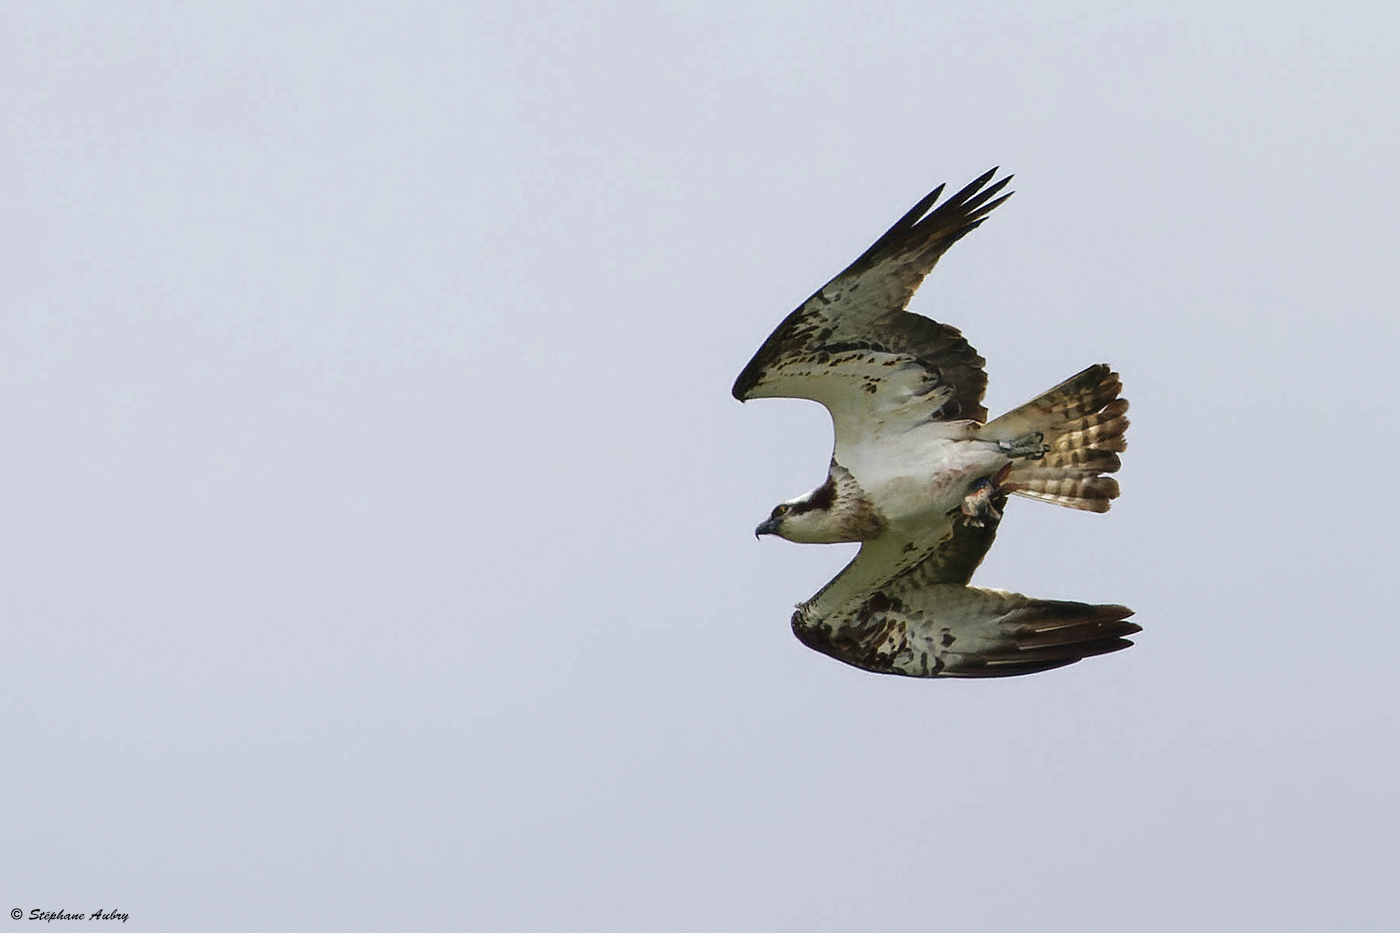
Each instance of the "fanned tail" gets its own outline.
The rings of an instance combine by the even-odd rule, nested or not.
[[[1122,466],[1118,454],[1126,450],[1128,400],[1118,397],[1123,387],[1118,375],[1107,365],[1097,363],[1031,401],[985,425],[980,434],[990,440],[1014,441],[1037,433],[1042,434],[1046,450],[1041,460],[1017,459],[1001,486],[1002,490],[1073,508],[1099,512],[1107,511],[1119,492],[1118,482],[1107,474],[1115,472]]]

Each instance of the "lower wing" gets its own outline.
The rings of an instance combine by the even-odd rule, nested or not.
[[[886,536],[866,543],[854,561],[818,594],[798,608],[792,619],[793,632],[804,644],[839,661],[873,672],[915,676],[999,677],[1040,672],[1129,647],[1126,637],[1140,631],[1140,626],[1126,620],[1133,613],[1124,606],[1038,599],[1018,594],[966,585],[994,539],[1005,497],[997,497],[989,519],[976,525],[950,519],[945,532],[923,548]]]
[[[1038,599],[1009,592],[951,584],[920,586],[900,585],[916,574],[903,575],[864,599],[827,616],[814,618],[800,609],[793,619],[794,632],[806,645],[843,662],[873,672],[912,676],[999,677],[1033,673],[1071,664],[1082,659],[1131,647],[1126,637],[1140,631],[1140,626],[1126,620],[1133,612],[1122,606]]]

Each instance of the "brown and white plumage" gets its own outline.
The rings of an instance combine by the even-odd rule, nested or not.
[[[955,328],[903,311],[920,283],[951,245],[979,225],[986,215],[1010,195],[996,196],[1010,180],[1009,176],[982,190],[995,173],[994,168],[930,212],[944,188],[940,186],[920,201],[862,255],[794,311],[776,329],[737,378],[732,392],[740,401],[762,397],[807,398],[826,405],[836,423],[838,452],[844,440],[865,437],[868,422],[902,424],[929,418],[986,420],[982,400],[986,385],[984,361]]]
[[[955,328],[905,311],[911,296],[945,251],[1009,197],[994,168],[939,205],[942,186],[920,201],[862,255],[785,319],[741,372],[732,390],[736,398],[791,397],[818,400],[832,415],[836,442],[826,484],[778,506],[757,531],[809,543],[860,541],[862,551],[837,577],[796,609],[793,630],[807,646],[865,670],[916,676],[1005,676],[1044,670],[1130,646],[1124,637],[1139,630],[1124,607],[1038,599],[967,585],[994,539],[1009,492],[1089,511],[1106,511],[1119,489],[1108,473],[1118,471],[1127,423],[1119,378],[1107,365],[1092,366],[1024,405],[986,424],[984,361]]]

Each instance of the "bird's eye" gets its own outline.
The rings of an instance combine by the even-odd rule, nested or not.
[[[773,519],[777,519],[781,517],[789,511],[790,507],[785,504],[780,504],[774,508],[771,517]]]

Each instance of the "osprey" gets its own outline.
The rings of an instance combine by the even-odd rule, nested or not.
[[[792,629],[804,645],[867,671],[914,676],[997,677],[1039,672],[1131,646],[1125,637],[1141,630],[1124,606],[1048,600],[967,585],[993,540],[1009,493],[1097,513],[1107,511],[1120,489],[1109,473],[1119,470],[1128,422],[1119,377],[1106,365],[1091,366],[1037,398],[991,421],[982,403],[986,382],[984,361],[955,328],[906,311],[910,298],[944,252],[1010,196],[994,168],[936,207],[943,185],[918,202],[853,263],[792,312],[765,341],[732,386],[735,398],[788,397],[823,403],[833,419],[835,444],[825,484],[778,505],[755,531],[803,543],[860,542],[860,551],[849,565],[791,616]]]

